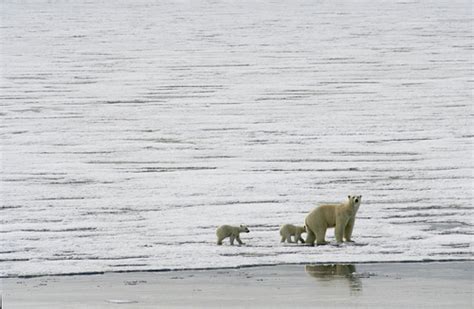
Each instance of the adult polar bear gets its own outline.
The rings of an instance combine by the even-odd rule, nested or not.
[[[327,228],[335,227],[335,237],[338,244],[342,243],[344,237],[347,242],[352,242],[351,237],[355,220],[355,216],[360,206],[362,195],[354,196],[349,195],[346,202],[339,204],[322,205],[312,210],[305,219],[305,223],[307,231],[307,237],[305,243],[308,245],[314,245],[315,239],[318,246],[327,244],[325,237]]]

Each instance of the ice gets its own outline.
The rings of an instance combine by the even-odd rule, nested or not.
[[[415,261],[472,259],[472,47],[472,5],[470,1],[277,1],[266,3],[247,1],[73,1],[3,1],[1,9],[1,130],[2,182],[0,276],[85,273],[118,271],[232,267],[292,263]],[[343,201],[349,193],[364,195],[354,230],[355,245],[309,247],[280,244],[278,230],[282,223],[302,224],[307,213],[319,203]],[[219,224],[247,224],[252,232],[242,235],[245,246],[216,246],[215,230]],[[327,237],[334,243],[333,231]]]

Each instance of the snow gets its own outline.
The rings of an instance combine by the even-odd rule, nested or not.
[[[414,1],[401,2],[383,1],[273,1],[265,4],[248,1],[112,1],[35,1],[3,1],[1,12],[1,145],[2,183],[0,274],[6,276],[140,270],[210,268],[289,263],[411,261],[472,259],[472,75],[472,4],[468,1]],[[354,231],[355,245],[311,247],[279,244],[278,228],[283,223],[302,224],[307,213],[319,203],[343,201],[349,193],[364,196]],[[247,224],[251,232],[242,236],[245,246],[216,246],[215,229],[219,224]],[[334,242],[333,231],[327,237]]]

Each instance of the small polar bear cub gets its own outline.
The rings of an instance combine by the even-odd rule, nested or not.
[[[292,237],[293,235],[294,239],[294,243],[298,243],[299,240],[301,243],[305,243],[305,242],[301,236],[302,233],[306,233],[306,227],[304,226],[297,226],[290,224],[283,224],[280,229],[281,240],[282,244],[285,240],[289,243],[293,243],[291,236]]]
[[[234,226],[227,225],[223,225],[218,227],[216,231],[217,239],[217,245],[222,245],[222,240],[228,237],[230,237],[230,244],[233,245],[235,238],[239,244],[242,245],[243,243],[240,238],[240,233],[248,233],[250,232],[246,225]]]

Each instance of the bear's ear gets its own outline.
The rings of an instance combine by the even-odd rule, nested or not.
[[[351,195],[348,195],[348,199],[351,199]]]

